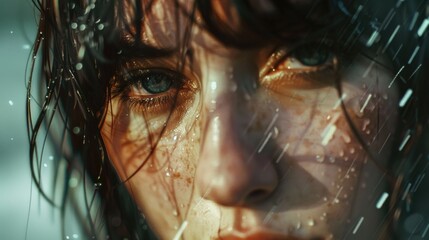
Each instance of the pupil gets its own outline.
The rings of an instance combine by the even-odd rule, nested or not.
[[[304,65],[309,66],[316,66],[324,64],[328,59],[330,55],[329,53],[330,52],[325,49],[321,48],[304,46],[304,47],[299,48],[295,53],[295,58],[299,61]]]
[[[157,73],[153,73],[145,77],[143,81],[142,80],[142,85],[145,90],[152,94],[156,94],[168,91],[172,83],[172,81],[169,76],[164,75],[166,74]]]

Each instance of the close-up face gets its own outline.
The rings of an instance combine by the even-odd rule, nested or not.
[[[122,51],[116,72],[112,78],[111,94],[101,132],[112,164],[155,234],[161,239],[266,239],[350,239],[361,230],[362,239],[370,239],[383,221],[386,213],[377,201],[384,192],[391,190],[385,171],[392,147],[392,136],[397,128],[398,90],[393,82],[394,74],[389,69],[390,63],[385,58],[371,59],[359,53],[350,56],[337,52],[326,37],[318,39],[298,38],[287,41],[268,41],[255,47],[242,49],[231,47],[220,41],[207,30],[199,13],[195,13],[195,23],[190,24],[191,3],[185,0],[179,11],[172,0],[154,1],[150,9],[144,11],[145,18],[139,27],[135,26],[135,6],[126,0],[118,9],[117,27],[120,33]],[[225,4],[212,6],[223,21],[239,25],[236,13]],[[144,49],[137,47],[144,44],[168,51],[157,56],[145,57]],[[261,11],[270,12],[271,7],[259,1]],[[141,37],[135,36],[141,26]]]

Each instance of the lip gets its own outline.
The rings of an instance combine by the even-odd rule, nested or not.
[[[302,239],[287,235],[283,233],[275,232],[267,230],[253,230],[255,231],[245,232],[241,232],[235,231],[222,234],[222,232],[219,236],[219,240],[271,240],[302,240]]]

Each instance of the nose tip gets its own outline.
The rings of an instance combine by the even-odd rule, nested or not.
[[[266,199],[275,189],[278,183],[278,175],[269,156],[257,153],[249,144],[250,140],[241,138],[238,130],[231,125],[228,116],[225,115],[214,118],[208,125],[206,130],[199,161],[196,178],[197,187],[204,198],[225,206],[234,206],[250,204]]]
[[[235,169],[229,172],[221,171],[223,172],[218,171],[212,178],[208,178],[206,184],[200,186],[204,188],[199,190],[205,191],[203,197],[220,205],[227,206],[239,206],[256,203],[264,200],[269,197],[274,190],[277,183],[276,179],[273,174],[261,173],[263,172],[257,173],[261,176],[256,176],[256,174],[250,173],[245,176],[234,174],[238,171],[248,171],[244,169]],[[210,174],[206,175],[210,177]]]

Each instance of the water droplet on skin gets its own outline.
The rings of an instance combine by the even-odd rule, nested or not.
[[[351,148],[350,150],[350,154],[354,154],[355,152],[355,148]]]
[[[166,177],[170,177],[172,174],[172,170],[169,166],[165,171],[165,175]]]
[[[362,131],[368,130],[367,129],[368,125],[369,127],[370,121],[369,119],[364,119],[363,122],[362,127]]]
[[[316,155],[316,161],[321,163],[322,162],[324,161],[324,156],[318,155]]]
[[[73,23],[75,22],[71,23],[71,28],[73,29],[77,29],[78,26],[77,23]]]
[[[45,168],[48,167],[48,166],[45,162],[43,165]]]
[[[342,150],[340,150],[339,155],[341,157],[345,156],[344,155],[344,151]]]
[[[76,239],[80,236],[78,234],[74,234],[71,236],[75,239]]]
[[[351,137],[347,134],[342,134],[342,137],[345,143],[350,143],[351,141]]]
[[[299,222],[296,224],[296,228],[297,230],[301,229],[302,225],[301,222]]]
[[[15,103],[11,100],[8,101],[8,102],[10,106],[13,106],[14,104]]]
[[[324,196],[323,201],[327,202],[329,200],[327,199],[329,198],[325,197]]]
[[[383,94],[382,97],[384,100],[388,100],[388,95],[387,94]]]
[[[332,163],[334,163],[336,159],[336,158],[332,156],[329,157],[329,162]]]
[[[309,227],[310,226],[311,227],[315,225],[315,223],[314,219],[309,219],[307,223]]]
[[[330,121],[328,120],[331,120],[332,116],[330,115],[328,115],[326,119],[326,120]]]
[[[173,212],[173,216],[178,216],[178,214],[177,210],[174,210]]]
[[[279,131],[277,127],[275,126],[274,125],[272,138],[275,139],[278,137],[279,133]]]

